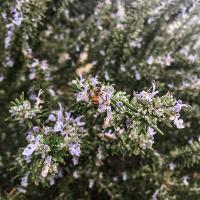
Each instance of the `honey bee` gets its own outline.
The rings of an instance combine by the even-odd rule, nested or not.
[[[92,104],[96,107],[100,106],[99,105],[99,97],[101,93],[101,91],[102,85],[99,83],[97,83],[94,88],[93,90],[92,99]]]

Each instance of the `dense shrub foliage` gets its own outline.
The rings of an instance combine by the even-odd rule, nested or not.
[[[0,121],[0,178],[0,194],[2,199],[76,199],[118,199],[187,200],[200,199],[200,137],[199,133],[200,121],[200,70],[199,63],[200,4],[199,0],[111,0],[87,1],[69,0],[16,0],[0,2],[0,108],[1,112]]]

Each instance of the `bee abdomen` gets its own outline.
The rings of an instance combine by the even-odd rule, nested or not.
[[[93,96],[92,99],[92,104],[96,107],[98,107],[99,103],[99,97],[97,96]]]

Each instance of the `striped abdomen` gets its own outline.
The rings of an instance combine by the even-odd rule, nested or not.
[[[94,94],[96,95],[92,96],[92,104],[96,107],[98,107],[99,103],[99,94]]]

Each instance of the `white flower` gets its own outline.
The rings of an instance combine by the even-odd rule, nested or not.
[[[176,164],[172,163],[169,164],[169,169],[173,171],[175,170],[176,166]]]
[[[92,188],[93,187],[95,182],[94,179],[89,179],[89,188]]]
[[[150,56],[147,60],[147,64],[152,65],[154,61],[154,57],[152,56]]]
[[[78,179],[80,176],[78,172],[79,171],[74,171],[73,173],[73,177],[76,179]]]
[[[127,180],[127,173],[126,172],[122,172],[122,180],[125,181]]]
[[[189,184],[188,179],[190,178],[188,176],[184,176],[183,179],[183,184],[186,186],[190,185]]]

